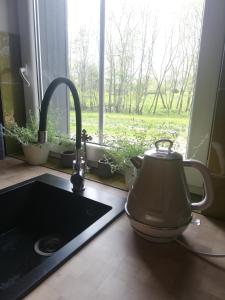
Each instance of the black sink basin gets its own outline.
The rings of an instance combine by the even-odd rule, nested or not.
[[[0,192],[0,299],[20,299],[27,294],[38,284],[59,267],[74,254],[89,240],[113,220],[123,212],[124,208],[125,199],[120,199],[102,191],[91,188],[87,188],[82,194],[78,195],[71,192],[71,187],[69,182],[53,175],[45,174],[2,190]]]

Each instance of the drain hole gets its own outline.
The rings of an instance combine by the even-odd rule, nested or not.
[[[39,240],[35,242],[34,247],[35,252],[40,255],[45,256],[50,256],[54,253],[64,245],[62,237],[58,235],[49,235],[39,239]]]

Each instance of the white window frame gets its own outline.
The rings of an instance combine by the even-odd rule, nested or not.
[[[101,145],[103,144],[104,126],[104,71],[105,51],[105,0],[100,0],[100,31],[99,52],[99,144]]]
[[[198,66],[193,105],[187,150],[187,157],[197,159],[207,164],[208,155],[215,103],[223,54],[225,33],[225,0],[205,0],[205,7],[203,21],[201,41]],[[23,65],[28,65],[29,79],[31,83],[31,87],[27,87],[24,83],[26,111],[31,109],[34,113],[38,103],[38,80],[37,63],[35,53],[35,40],[34,35],[35,31],[33,19],[34,20],[33,0],[19,0],[19,14],[21,41],[22,59]],[[100,137],[99,142],[102,144],[104,118],[104,86],[103,82],[104,76],[104,29],[102,28],[100,34],[100,61],[99,68],[101,83],[99,87],[99,121]],[[200,187],[202,184],[199,176],[192,172],[188,172],[189,183],[194,186]],[[105,0],[100,0],[100,24],[104,26],[105,22]]]
[[[193,106],[191,115],[191,119],[189,131],[189,136],[187,148],[187,157],[199,160],[207,165],[208,161],[209,148],[211,139],[211,134],[213,122],[214,112],[217,94],[223,56],[225,36],[225,1],[221,0],[205,0],[205,6],[200,47],[196,81]],[[189,185],[200,187],[202,186],[202,180],[200,174],[190,169],[187,174]]]
[[[38,114],[37,107],[41,106],[40,105],[39,100],[40,98],[38,86],[37,68],[36,53],[35,31],[34,16],[34,5],[33,1],[27,0],[19,0],[17,5],[18,9],[19,30],[20,36],[21,53],[22,67],[27,67],[27,78],[30,83],[30,87],[24,82],[25,109],[27,118],[29,118],[29,113],[32,112],[36,117]]]

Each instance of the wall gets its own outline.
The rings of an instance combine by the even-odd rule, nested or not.
[[[16,13],[17,3],[15,0],[1,0],[0,3],[0,31],[14,33],[18,33],[18,21]]]
[[[209,154],[209,167],[212,173],[213,186],[214,186],[215,199],[213,205],[208,209],[204,213],[204,214],[221,219],[225,221],[225,52],[224,50],[223,60],[222,64],[218,89],[214,117]]]
[[[17,5],[17,1],[13,0],[1,0],[0,3],[0,91],[2,103],[3,115],[4,124],[6,125],[11,120],[15,120],[18,124],[23,124],[25,119],[24,108],[24,103],[23,84],[19,74],[19,68],[21,67],[21,63],[20,44],[18,30]],[[7,143],[7,152],[10,153],[17,150],[16,144],[11,141]]]

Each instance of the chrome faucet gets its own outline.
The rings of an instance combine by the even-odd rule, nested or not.
[[[42,144],[47,142],[47,114],[50,101],[53,93],[58,85],[62,83],[66,84],[69,88],[71,92],[73,97],[76,116],[76,140],[75,144],[76,154],[76,161],[73,167],[74,171],[72,175],[70,180],[73,186],[73,192],[80,192],[84,190],[84,169],[83,171],[84,164],[81,163],[81,152],[80,154],[81,148],[81,125],[82,121],[81,116],[81,112],[79,96],[75,86],[72,81],[64,77],[60,77],[53,80],[48,87],[44,95],[41,105],[40,117],[38,137],[38,142]]]

